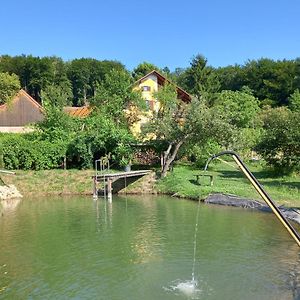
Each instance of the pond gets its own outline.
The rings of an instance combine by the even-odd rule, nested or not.
[[[296,291],[300,272],[298,247],[272,214],[242,209],[200,204],[198,211],[198,203],[194,201],[184,200],[163,196],[126,196],[114,197],[112,205],[101,199],[95,201],[88,197],[46,197],[38,199],[24,199],[17,205],[7,205],[0,211],[0,299],[195,299],[297,299]],[[194,258],[195,256],[194,272],[196,285],[190,290]],[[197,215],[198,219],[196,240],[194,240]]]

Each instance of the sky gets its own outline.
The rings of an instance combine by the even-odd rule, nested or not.
[[[265,57],[276,60],[300,58],[300,0],[186,0],[179,1],[163,0],[141,1],[95,0],[2,0],[0,7],[0,55],[7,54],[13,56],[23,54],[37,56],[57,56],[67,60],[84,57],[89,57],[101,60],[119,60],[130,70],[146,60],[162,68],[166,66],[172,71],[178,67],[187,68],[193,56],[201,54],[207,58],[209,65],[216,67],[237,64],[243,64],[249,60]]]

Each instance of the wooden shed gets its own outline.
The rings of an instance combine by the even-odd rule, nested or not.
[[[20,90],[11,102],[12,103],[0,105],[0,132],[24,132],[28,131],[25,126],[44,120],[44,111],[41,105],[36,101],[24,90]]]

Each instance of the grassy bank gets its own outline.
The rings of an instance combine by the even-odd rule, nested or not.
[[[18,189],[24,196],[57,195],[84,194],[92,194],[92,180],[91,176],[95,174],[93,170],[72,170],[53,170],[31,171],[16,171],[16,175],[0,175],[6,184],[14,184]]]
[[[206,198],[209,194],[216,193],[221,193],[232,194],[243,197],[254,199],[260,199],[260,197],[249,182],[239,170],[233,167],[223,163],[218,162],[210,164],[209,173],[214,175],[214,183],[211,187],[209,183],[209,178],[206,177],[200,178],[200,185],[196,181],[196,174],[204,173],[201,169],[196,170],[194,167],[187,165],[180,165],[174,168],[174,170],[169,176],[158,182],[157,187],[160,192],[175,195],[181,197],[201,198],[202,199]],[[268,172],[259,165],[255,164],[248,164],[249,168],[264,187],[274,201],[279,204],[283,204],[287,206],[300,206],[300,175],[280,176],[275,176],[272,172]]]
[[[163,179],[158,181],[155,186],[156,190],[161,193],[169,194],[181,197],[198,198],[205,199],[209,194],[216,193],[225,193],[253,199],[260,199],[258,195],[249,182],[239,170],[223,163],[212,163],[209,170],[209,174],[214,174],[214,185],[210,186],[208,177],[200,178],[200,185],[196,181],[196,175],[204,172],[189,165],[179,165],[175,167],[173,172]],[[1,175],[6,184],[14,184],[24,196],[87,194],[92,194],[92,181],[91,177],[95,172],[92,170],[47,170],[43,171],[17,171],[15,176],[9,175]],[[248,166],[276,203],[288,206],[300,206],[300,175],[282,176],[276,176],[262,168],[260,165],[248,164]],[[140,187],[132,187],[137,191],[145,188],[142,182]]]

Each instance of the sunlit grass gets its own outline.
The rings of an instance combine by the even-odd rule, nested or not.
[[[243,197],[254,199],[260,199],[260,197],[249,182],[244,176],[240,170],[234,167],[234,163],[230,166],[221,162],[212,162],[207,173],[214,175],[214,185],[210,186],[209,177],[200,177],[200,185],[196,181],[196,174],[204,173],[202,169],[198,169],[191,165],[187,164],[178,164],[174,169],[167,177],[157,182],[156,188],[160,193],[164,193],[182,197],[186,197],[198,199],[205,199],[209,194],[218,193],[232,194]],[[16,171],[16,175],[0,175],[6,184],[14,184],[23,195],[28,196],[83,194],[92,194],[92,177],[94,174],[94,170],[81,170],[71,169],[69,170],[20,171]],[[252,163],[247,165],[275,202],[279,204],[283,204],[287,206],[300,206],[300,176],[296,174],[285,176],[276,176],[261,165]]]
[[[66,194],[92,194],[92,175],[94,175],[94,170],[52,170],[30,171],[16,171],[16,176],[8,175],[2,176],[6,184],[14,184],[22,194],[27,196],[34,195],[36,196],[49,194],[53,195]]]
[[[160,192],[172,194],[181,197],[189,197],[199,199],[204,199],[210,194],[217,193],[233,194],[239,196],[254,199],[261,199],[250,183],[239,169],[233,167],[223,163],[218,162],[210,164],[208,174],[214,174],[214,183],[211,187],[209,183],[209,178],[205,177],[200,178],[200,185],[196,181],[196,174],[203,173],[203,170],[197,169],[189,165],[179,165],[175,167],[173,172],[169,174],[166,178],[158,182],[158,188]],[[280,204],[292,206],[300,206],[300,175],[280,176],[275,175],[258,164],[248,164],[248,168],[257,178],[274,201]]]

